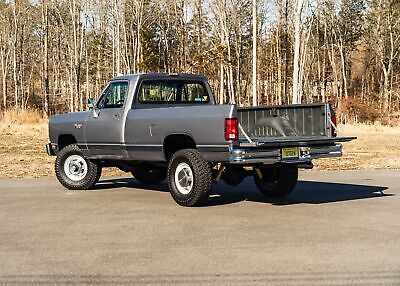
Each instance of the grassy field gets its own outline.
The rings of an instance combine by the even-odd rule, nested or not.
[[[48,141],[48,137],[47,122],[34,114],[25,116],[23,120],[15,114],[4,116],[0,119],[0,178],[44,177],[49,176],[54,176],[54,157],[47,156],[44,146]],[[339,127],[339,136],[357,136],[358,140],[344,144],[344,157],[332,159],[322,159],[314,161],[315,166],[314,170],[368,169],[400,169],[400,127],[373,126],[367,125],[343,125]],[[104,175],[116,175],[124,173],[114,169],[104,171]]]
[[[344,146],[344,156],[339,158],[314,160],[315,170],[338,170],[345,169],[349,170],[362,169],[400,169],[400,127],[393,127],[357,124],[358,125],[340,125],[338,136],[357,136],[357,140],[343,144]]]

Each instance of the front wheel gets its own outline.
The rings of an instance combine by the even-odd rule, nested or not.
[[[55,170],[56,176],[59,181],[62,185],[68,189],[73,190],[86,190],[90,188],[95,185],[98,181],[101,175],[101,167],[97,165],[89,160],[85,158],[78,146],[74,144],[72,144],[63,148],[58,154],[55,163]]]
[[[212,174],[210,165],[202,159],[198,151],[194,149],[184,149],[176,152],[171,158],[168,169],[168,178],[170,193],[174,200],[180,205],[189,207],[199,205],[208,195],[211,189],[212,183]]]
[[[298,180],[298,167],[295,165],[287,165],[283,164],[277,167],[270,167],[255,169],[254,178],[256,185],[262,194],[271,197],[283,197],[288,195],[293,192]]]

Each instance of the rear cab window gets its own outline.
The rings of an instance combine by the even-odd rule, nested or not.
[[[138,101],[142,104],[181,104],[210,103],[210,97],[207,89],[204,83],[200,81],[180,80],[146,80],[142,81],[138,95]]]

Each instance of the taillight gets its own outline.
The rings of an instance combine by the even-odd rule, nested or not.
[[[238,121],[236,118],[230,119],[232,118],[226,118],[225,121],[225,140],[228,141],[233,141],[238,140]]]
[[[337,137],[337,120],[336,115],[333,114],[331,117],[331,136],[333,137]]]

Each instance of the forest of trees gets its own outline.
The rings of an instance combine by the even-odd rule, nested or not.
[[[400,1],[396,0],[112,0],[0,0],[0,64],[1,110],[35,108],[48,115],[86,109],[87,98],[96,98],[110,78],[119,74],[153,72],[182,73],[199,73],[208,76],[218,102],[248,105],[330,102],[338,108],[342,120],[375,121],[387,121],[400,115]]]

